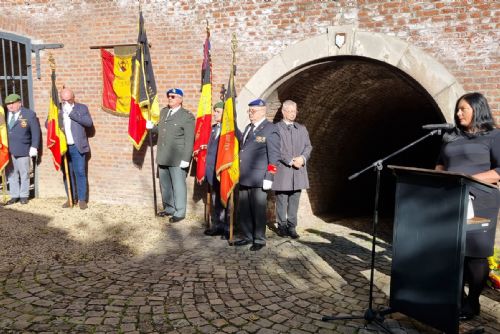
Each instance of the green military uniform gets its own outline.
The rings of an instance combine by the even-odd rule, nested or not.
[[[186,213],[187,191],[186,184],[186,180],[188,168],[180,168],[181,161],[190,162],[193,150],[195,119],[192,113],[181,107],[172,113],[169,108],[163,108],[160,113],[160,119],[157,128],[158,136],[157,157],[163,205],[166,213],[177,218],[184,218]]]

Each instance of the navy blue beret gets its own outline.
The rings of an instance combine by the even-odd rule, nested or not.
[[[260,99],[257,99],[252,101],[247,105],[250,106],[265,106],[266,104],[264,100]]]
[[[181,89],[177,88],[173,88],[169,89],[166,93],[166,95],[172,94],[176,94],[182,96],[183,96],[183,91]]]

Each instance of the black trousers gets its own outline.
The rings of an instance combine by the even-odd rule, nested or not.
[[[265,234],[267,222],[266,208],[267,206],[267,192],[260,188],[246,187],[240,185],[239,192],[239,210],[238,219],[243,237],[243,239],[256,244],[266,244],[266,239]]]
[[[481,258],[467,257],[464,258],[464,273],[463,277],[464,287],[466,283],[470,289],[466,297],[465,296],[465,291],[463,294],[465,298],[464,299],[462,302],[462,310],[469,313],[479,314],[480,309],[479,298],[482,291],[486,284],[489,273],[489,266],[486,258]]]

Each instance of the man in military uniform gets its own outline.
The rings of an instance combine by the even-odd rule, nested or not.
[[[307,129],[302,125],[295,121],[297,114],[297,107],[296,103],[290,100],[285,100],[282,105],[283,120],[276,124],[279,131],[281,142],[281,154],[276,175],[272,188],[275,192],[276,198],[276,216],[278,224],[278,234],[283,237],[289,236],[294,239],[300,238],[296,231],[297,223],[297,216],[299,201],[302,189],[307,189],[309,186],[306,164],[309,159],[312,149],[311,143]]]
[[[22,107],[21,98],[18,94],[11,94],[6,97],[5,102],[8,110],[7,117],[8,136],[10,159],[9,165],[7,167],[7,177],[9,184],[9,190],[11,198],[5,205],[10,205],[20,201],[21,204],[27,204],[29,195],[29,183],[30,161],[31,157],[36,157],[38,153],[38,149],[40,142],[40,125],[35,113],[32,110]]]
[[[251,244],[250,251],[257,251],[263,248],[266,243],[265,233],[267,224],[266,210],[267,200],[267,192],[272,188],[273,177],[276,172],[276,165],[280,156],[280,140],[277,127],[265,118],[267,109],[265,101],[258,99],[249,103],[248,115],[251,123],[246,127],[240,140],[240,166],[239,209],[238,220],[243,235],[242,239],[235,242],[235,246],[241,246]]]
[[[169,220],[172,224],[184,220],[186,213],[187,191],[186,180],[193,149],[194,137],[195,119],[192,113],[182,107],[183,97],[183,91],[178,88],[173,88],[167,91],[168,103],[168,107],[161,110],[159,123],[155,128],[150,120],[147,122],[146,127],[158,133],[157,162],[159,170],[159,176],[164,210],[158,213],[159,216],[171,216]]]

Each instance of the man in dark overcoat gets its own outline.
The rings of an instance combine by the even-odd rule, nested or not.
[[[268,191],[271,189],[276,168],[280,155],[280,141],[277,127],[266,119],[266,106],[265,101],[258,99],[250,102],[248,111],[250,123],[245,129],[240,140],[240,156],[239,206],[238,221],[244,238],[235,242],[235,246],[240,246],[251,244],[250,251],[257,251],[263,248],[266,243],[265,233],[267,224],[266,209]]]
[[[280,152],[281,152],[273,185],[276,197],[276,217],[278,225],[278,234],[283,237],[289,236],[294,239],[300,238],[296,231],[297,223],[297,217],[299,201],[302,189],[309,189],[309,183],[306,164],[310,157],[312,148],[308,132],[305,127],[295,121],[298,112],[296,103],[290,100],[286,100],[282,105],[282,109],[283,119],[277,125],[279,131],[281,144]]]
[[[164,108],[160,111],[160,119],[158,124],[155,128],[150,121],[147,122],[146,127],[158,133],[157,160],[163,205],[164,209],[157,214],[160,216],[171,216],[169,220],[172,224],[184,219],[186,214],[187,192],[186,179],[191,159],[193,149],[194,137],[195,119],[192,113],[182,107],[183,97],[183,91],[178,88],[173,88],[167,91],[168,103],[168,107]]]
[[[6,116],[10,160],[6,170],[6,174],[9,185],[10,200],[5,205],[10,205],[20,201],[21,204],[27,204],[29,195],[29,184],[30,162],[31,157],[36,157],[38,153],[38,148],[40,144],[40,125],[35,112],[22,106],[21,97],[17,94],[10,94],[5,98],[5,102],[8,112]]]
[[[211,218],[212,224],[211,228],[205,230],[204,234],[212,236],[221,235],[225,239],[228,237],[229,227],[226,221],[226,211],[221,201],[220,192],[220,183],[216,176],[216,164],[218,147],[221,129],[221,123],[224,105],[225,104],[221,101],[214,105],[212,114],[213,122],[211,133],[207,147],[206,163],[205,176],[206,180],[210,186],[211,202]]]

